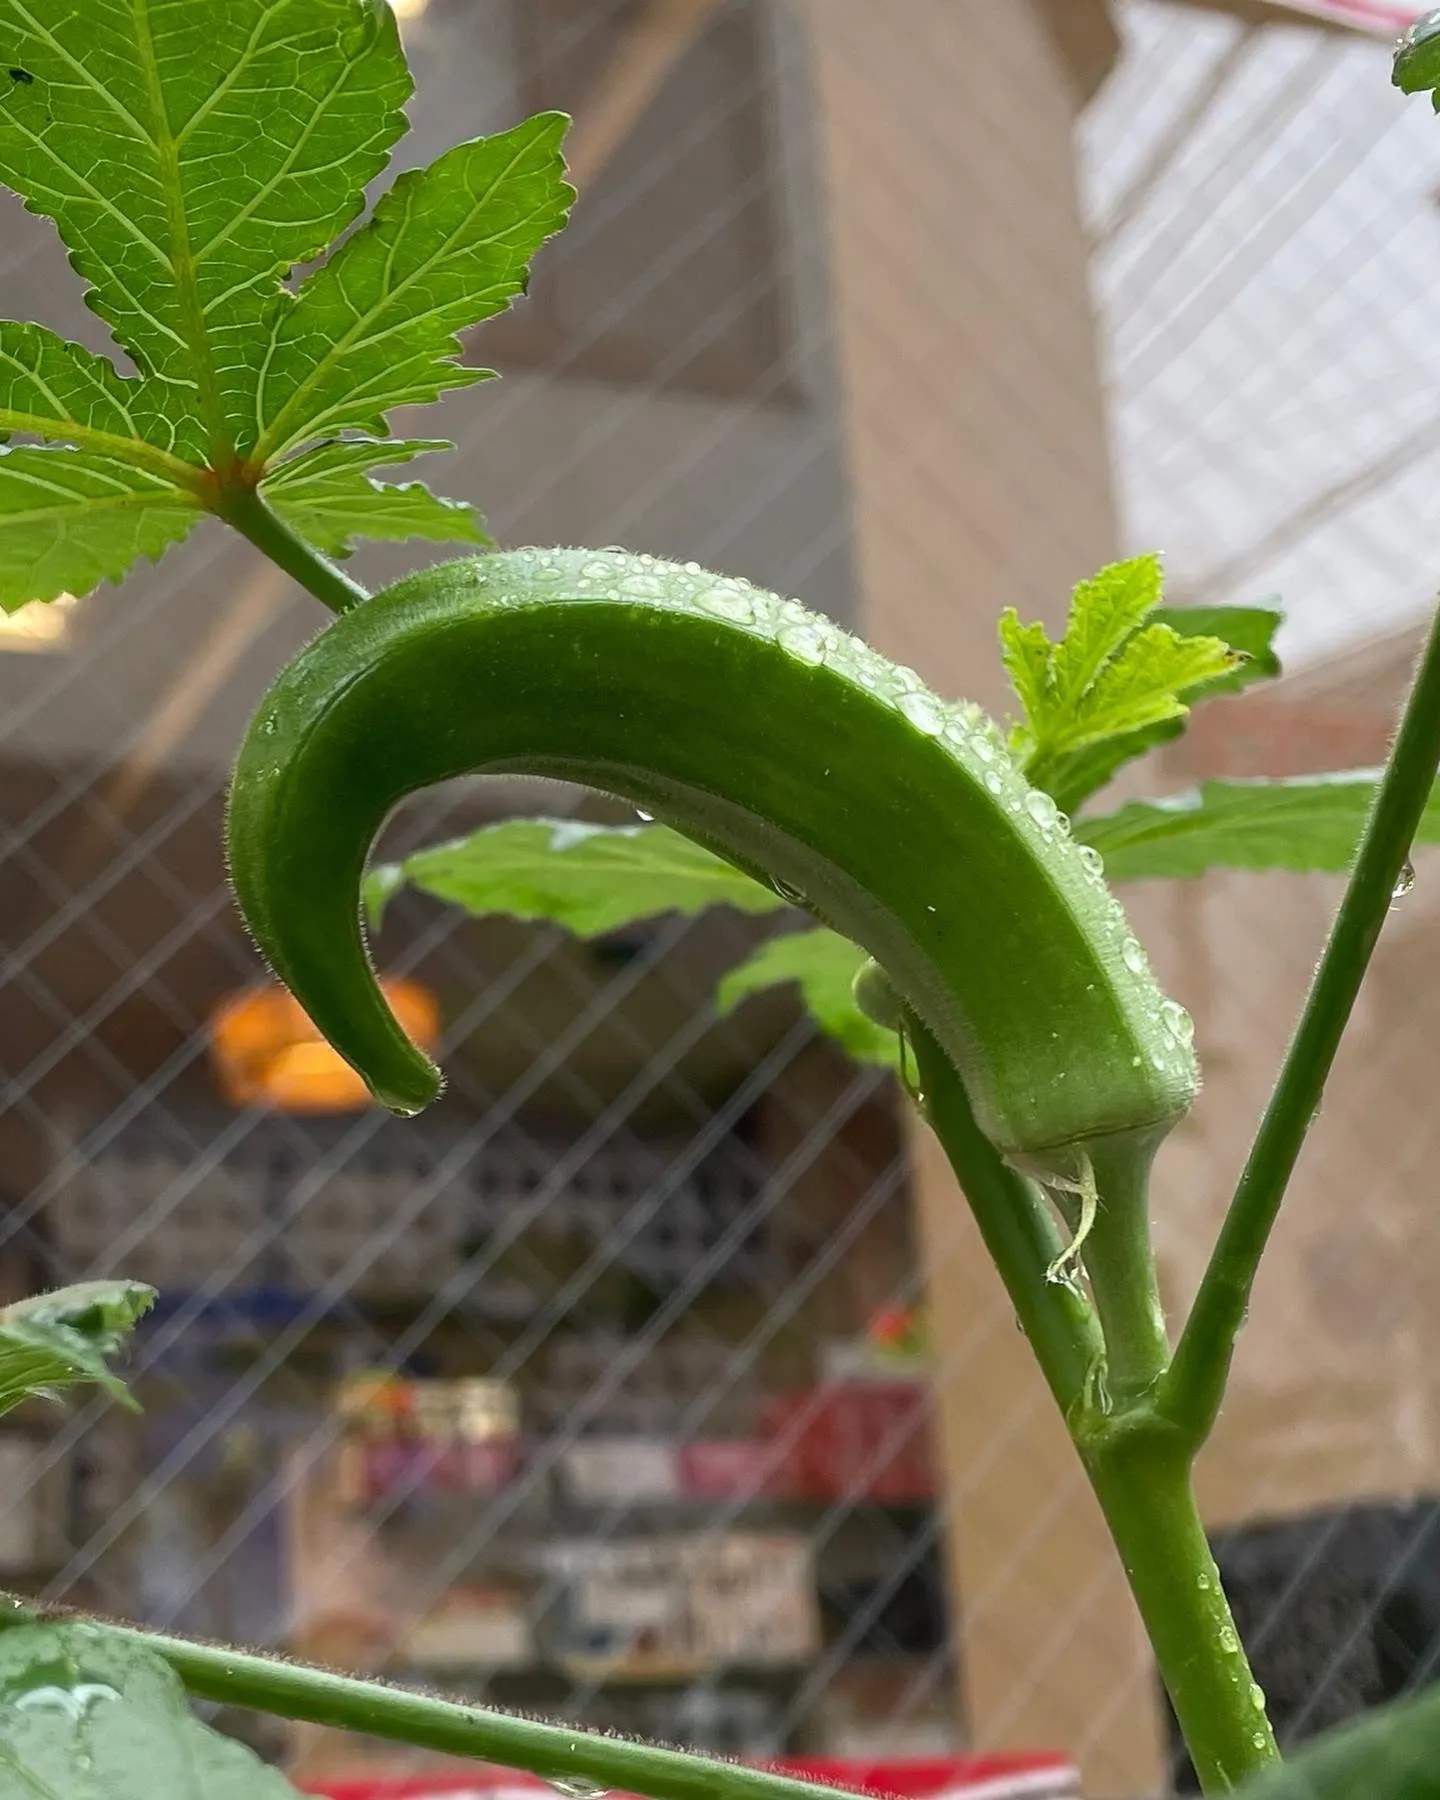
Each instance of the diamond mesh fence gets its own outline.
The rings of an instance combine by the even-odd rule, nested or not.
[[[385,971],[420,982],[441,1004],[448,1096],[420,1121],[229,1104],[210,1057],[217,1014],[264,975],[233,913],[220,852],[226,762],[268,677],[321,622],[316,605],[216,529],[111,594],[18,615],[0,638],[0,1285],[6,1294],[117,1272],[161,1289],[131,1362],[140,1415],[95,1398],[0,1426],[0,1575],[15,1590],[200,1636],[260,1645],[575,1723],[741,1756],[823,1759],[845,1779],[1013,1794],[1154,1795],[1174,1774],[1152,1672],[1102,1552],[1078,1564],[1064,1534],[1085,1506],[1001,1297],[976,1273],[962,1215],[890,1081],[821,1041],[783,989],[718,1017],[713,987],[769,927],[729,914],[657,922],[592,943],[402,895],[376,945]],[[898,531],[948,589],[927,614],[879,625],[941,684],[951,636],[984,645],[1000,604],[1057,615],[1066,597],[1034,576],[1025,539],[1048,529],[1018,471],[1042,469],[1058,516],[1105,491],[1090,544],[1166,550],[1176,598],[1220,602],[1283,593],[1288,677],[1274,697],[1218,704],[1143,780],[1168,789],[1214,774],[1296,774],[1379,757],[1427,599],[1437,411],[1440,137],[1387,87],[1384,42],[1273,6],[905,0],[880,41],[872,7],[733,0],[410,0],[398,5],[418,84],[402,166],[544,105],[575,112],[576,225],[541,257],[530,299],[467,348],[505,380],[447,408],[445,490],[479,502],[500,542],[615,542],[733,570],[863,628],[877,621],[872,539]],[[1434,1677],[1440,1644],[1429,1074],[1429,864],[1420,856],[1306,1156],[1202,1484],[1241,1627],[1288,1740]],[[1323,934],[1333,881],[1221,874],[1133,899],[1163,975],[1196,1016],[1209,1086],[1162,1167],[1155,1231],[1175,1308],[1193,1288]],[[317,1792],[381,1794],[445,1771],[420,1753],[236,1713],[221,1720]],[[924,425],[866,410],[855,347],[879,315],[899,370],[970,359],[993,383],[1009,436],[987,464],[985,410],[949,393]],[[386,830],[391,853],[524,812],[620,819],[624,809],[554,783],[461,782],[411,805]],[[105,349],[48,226],[0,204],[0,303]],[[1034,284],[1069,279],[1022,184],[1060,192],[1085,234],[1074,277],[1088,329],[1057,347]],[[944,181],[917,198],[924,164],[952,171],[992,314],[969,313],[932,258],[952,227]],[[1055,398],[1061,352],[1103,393],[1108,469]],[[897,197],[860,217],[825,145],[847,145]],[[987,477],[940,500],[948,539],[926,537],[950,466]],[[375,551],[356,564],[377,585],[408,559]],[[870,253],[863,292],[842,242]]]

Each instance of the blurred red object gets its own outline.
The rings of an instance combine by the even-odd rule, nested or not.
[[[772,1468],[773,1450],[762,1439],[693,1440],[679,1446],[678,1471],[681,1494],[688,1498],[747,1498],[773,1492]]]
[[[1078,1773],[1069,1758],[1056,1752],[896,1762],[875,1762],[838,1759],[782,1760],[769,1765],[777,1773],[822,1784],[837,1791],[918,1800],[1080,1800]],[[327,1800],[531,1800],[554,1792],[545,1783],[522,1774],[488,1768],[475,1774],[347,1781],[310,1787],[306,1791]],[[617,1792],[609,1800],[628,1800]]]
[[[842,1498],[894,1505],[926,1504],[936,1496],[936,1479],[930,1427],[930,1396],[925,1383],[905,1380],[857,1380],[832,1383],[780,1397],[770,1403],[762,1417],[762,1431],[773,1442],[788,1441],[788,1447],[777,1461],[769,1491],[794,1497],[828,1500]]]
[[[432,1442],[397,1439],[349,1442],[341,1447],[339,1488],[351,1504],[367,1505],[400,1494],[437,1492],[482,1495],[495,1494],[514,1480],[520,1465],[520,1448],[515,1440],[496,1439],[488,1442]]]

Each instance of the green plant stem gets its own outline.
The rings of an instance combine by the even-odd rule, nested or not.
[[[1046,1280],[1046,1272],[1067,1246],[1037,1188],[1005,1163],[976,1123],[969,1100],[948,1058],[918,1019],[908,1015],[906,1032],[915,1054],[923,1112],[946,1152],[1054,1398],[1067,1418],[1081,1405],[1104,1361],[1104,1343],[1094,1310],[1078,1287]]]
[[[775,1773],[457,1703],[343,1676],[326,1670],[94,1620],[120,1638],[167,1661],[193,1695],[216,1702],[393,1740],[451,1755],[501,1764],[553,1781],[575,1782],[651,1796],[655,1800],[816,1800],[812,1785]],[[0,1606],[0,1628],[73,1619],[83,1615],[35,1609],[8,1597]]]
[[[1158,1398],[1160,1408],[1198,1449],[1218,1417],[1237,1338],[1244,1322],[1255,1275],[1389,909],[1440,763],[1440,614],[1436,613],[1360,845],[1349,881],[1293,1039]]]
[[[333,612],[341,613],[368,600],[368,592],[302,539],[285,524],[254,488],[226,489],[215,503],[216,513]]]
[[[1090,1280],[1106,1346],[1107,1388],[1113,1405],[1120,1406],[1151,1389],[1164,1372],[1170,1356],[1151,1243],[1148,1212],[1149,1175],[1156,1143],[1127,1137],[1097,1146],[1092,1155],[1099,1203],[1095,1221],[1084,1249],[1084,1264]]]
[[[977,1127],[958,1075],[933,1039],[912,1019],[909,1024],[926,1116],[947,1153],[1052,1392],[1059,1403],[1109,1527],[1205,1793],[1228,1793],[1245,1775],[1277,1759],[1276,1747],[1193,1499],[1189,1453],[1179,1433],[1155,1412],[1152,1394],[1166,1366],[1167,1347],[1147,1224],[1148,1171],[1154,1146],[1119,1140],[1092,1153],[1101,1204],[1084,1253],[1099,1316],[1075,1289],[1044,1279],[1063,1242],[1035,1188],[1007,1166]]]
[[[1113,1538],[1204,1794],[1228,1794],[1247,1776],[1279,1759],[1262,1694],[1246,1659],[1194,1499],[1186,1450],[1166,1428],[1143,1429],[1138,1424],[1100,1441],[1085,1459],[1088,1473]]]

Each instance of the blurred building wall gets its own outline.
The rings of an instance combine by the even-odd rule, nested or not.
[[[1004,604],[1056,623],[1075,579],[1117,554],[1108,447],[1074,171],[1073,123],[1112,41],[1102,9],[1075,6],[1063,15],[1025,0],[898,0],[881,10],[864,0],[814,0],[807,10],[821,86],[858,555],[869,635],[941,690],[1004,706],[994,622]],[[950,1554],[962,1643],[961,1680],[968,1723],[976,1742],[999,1747],[1060,1743],[1081,1753],[1088,1795],[1121,1796],[1159,1790],[1163,1764],[1151,1664],[1124,1582],[1059,1420],[942,1156],[926,1132],[911,1146],[940,1382]]]

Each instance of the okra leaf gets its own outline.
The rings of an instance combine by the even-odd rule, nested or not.
[[[168,480],[184,482],[193,472],[179,455],[181,427],[174,417],[173,396],[167,384],[159,380],[123,378],[108,360],[35,324],[0,320],[0,440],[19,434],[136,462]]]
[[[89,285],[88,300],[142,372],[172,383],[176,412],[197,424],[217,466],[244,443],[266,324],[282,299],[281,277],[325,250],[361,210],[364,190],[401,134],[411,85],[391,10],[375,0],[227,0],[225,6],[141,5],[127,0],[0,0],[0,30],[11,75],[0,83],[0,177],[57,226],[75,267]]]
[[[89,1381],[129,1406],[133,1404],[122,1381],[110,1371],[109,1363],[125,1350],[134,1326],[155,1301],[155,1290],[141,1283],[107,1280],[72,1285],[0,1308],[0,1414],[30,1398]]]
[[[1107,566],[1092,577],[1079,582],[1074,589],[1066,629],[1051,653],[1047,701],[1034,723],[1039,730],[1049,721],[1077,720],[1085,714],[1087,699],[1098,678],[1121,652],[1162,599],[1163,577],[1160,556],[1148,553]]]
[[[565,182],[560,146],[569,119],[554,113],[538,115],[497,136],[459,145],[426,169],[403,174],[380,201],[371,220],[303,284],[295,303],[272,314],[256,399],[257,440],[249,454],[264,463],[309,439],[349,430],[383,434],[390,409],[436,399],[442,392],[486,379],[493,371],[460,364],[457,332],[503,310],[523,288],[531,256],[564,224],[573,192]]]
[[[1255,870],[1342,871],[1353,857],[1380,776],[1377,770],[1353,771],[1281,780],[1211,780],[1176,796],[1131,802],[1111,814],[1085,817],[1075,823],[1075,835],[1102,854],[1111,881],[1193,877],[1215,867]],[[1440,843],[1440,789],[1438,785],[1428,802],[1415,841],[1420,844]]]
[[[1185,718],[1186,696],[1234,673],[1244,659],[1221,638],[1180,632],[1169,622],[1152,619],[1163,592],[1160,559],[1151,553],[1111,565],[1075,587],[1065,633],[1058,643],[1050,643],[1041,624],[1023,625],[1012,607],[1005,612],[999,626],[1002,655],[1025,714],[1011,734],[1011,746],[1032,783],[1075,804],[1076,782],[1066,774],[1073,758],[1109,741]]]
[[[0,1789],[19,1800],[31,1795],[36,1800],[299,1800],[297,1789],[246,1746],[205,1726],[194,1715],[179,1677],[161,1657],[95,1624],[19,1625],[0,1634]]]
[[[12,611],[34,600],[51,600],[63,593],[84,594],[104,580],[120,581],[139,557],[156,558],[187,535],[205,513],[197,497],[143,468],[93,451],[20,447],[0,450],[0,610]]]
[[[523,920],[557,924],[584,938],[595,937],[672,912],[691,917],[723,904],[754,915],[789,907],[778,893],[682,835],[658,824],[612,826],[560,820],[508,821],[371,869],[365,885],[366,912],[377,926],[392,895],[410,884],[477,916],[501,913]],[[716,992],[717,1008],[726,1014],[752,993],[795,982],[814,1021],[858,1061],[894,1068],[898,1055],[898,1040],[858,1011],[851,994],[853,979],[866,954],[840,935],[823,928],[793,932],[770,940],[723,978]]]
[[[845,937],[822,927],[773,937],[722,979],[714,995],[719,1012],[726,1015],[748,997],[776,986],[796,984],[807,1012],[821,1030],[836,1041],[857,1062],[896,1070],[900,1062],[899,1036],[868,1018],[856,1005],[853,995],[854,978],[867,959],[866,953]]]
[[[286,523],[313,546],[330,555],[348,557],[357,538],[402,540],[426,538],[445,543],[490,543],[473,507],[436,496],[422,483],[392,484],[371,480],[372,468],[400,466],[424,455],[454,447],[446,440],[362,440],[333,440],[285,461],[262,483],[261,492]]]
[[[1082,708],[1088,729],[1066,749],[1059,746],[1053,733],[1047,745],[1039,744],[1028,722],[1012,734],[1030,779],[1050,793],[1063,810],[1072,813],[1111,780],[1123,765],[1184,732],[1190,708],[1202,701],[1280,674],[1272,640],[1284,616],[1274,607],[1157,607],[1142,613],[1137,602],[1126,612],[1113,602],[1105,610],[1111,628],[1101,637],[1093,626],[1083,642],[1090,647],[1085,666],[1093,664],[1096,642],[1108,644],[1111,658],[1093,678]],[[1037,641],[1045,643],[1043,626],[1022,626],[1012,617],[1002,624],[1002,639],[1014,686],[1030,722],[1054,703],[1047,668],[1039,680],[1041,699],[1035,702]],[[1114,686],[1123,677],[1128,682],[1151,683],[1149,723],[1139,723],[1145,709],[1135,706],[1128,725],[1102,718],[1101,705],[1115,701]],[[1196,655],[1180,639],[1225,645],[1233,655],[1212,675],[1179,687],[1174,677],[1193,673]],[[1020,632],[1030,636],[1023,679],[1017,673]],[[1146,581],[1135,581],[1142,601],[1157,591]],[[1133,646],[1151,632],[1148,649]],[[1073,672],[1078,658],[1072,655],[1068,665]],[[1052,650],[1058,659],[1064,642]]]
[[[1237,693],[1257,682],[1278,677],[1283,670],[1274,648],[1274,638],[1285,617],[1277,604],[1248,606],[1196,606],[1158,607],[1150,616],[1151,624],[1164,624],[1183,636],[1207,636],[1223,641],[1238,657],[1232,670],[1186,692],[1188,706],[1225,693]]]
[[[345,555],[358,537],[487,542],[470,509],[431,499],[419,485],[386,486],[367,475],[417,453],[384,445],[389,410],[483,378],[484,371],[460,367],[457,331],[503,309],[524,286],[528,257],[563,222],[570,197],[558,148],[566,121],[553,114],[448,152],[432,168],[401,176],[366,223],[335,250],[406,127],[403,108],[413,89],[391,8],[380,0],[227,0],[222,8],[109,0],[0,0],[0,180],[55,223],[92,305],[136,367],[136,376],[35,324],[0,321],[0,444],[19,437],[25,452],[0,464],[0,605],[12,607],[121,578],[135,560],[178,541],[202,509],[230,516],[228,502],[261,485],[290,525],[326,553]],[[327,256],[295,292],[285,284],[292,271]],[[313,444],[314,455],[271,466]]]
[[[520,920],[552,922],[588,939],[670,912],[693,917],[713,906],[727,905],[752,914],[784,909],[783,897],[682,835],[658,824],[614,825],[542,819],[513,821],[485,827],[464,838],[417,851],[400,863],[376,867],[366,880],[366,904],[373,923],[378,923],[388,899],[403,885],[413,885],[476,916],[503,913]]]

